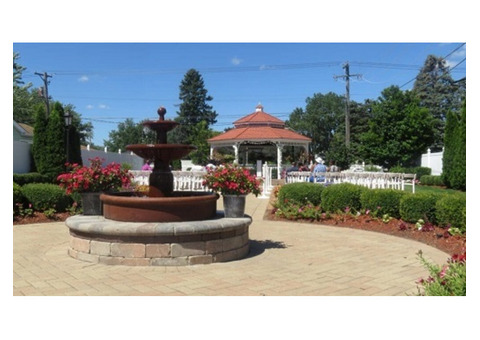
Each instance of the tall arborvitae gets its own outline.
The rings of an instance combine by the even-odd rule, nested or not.
[[[447,187],[459,190],[466,190],[466,106],[465,103],[460,114],[450,111],[447,115],[445,130],[445,140],[444,138],[445,147],[443,157],[443,180]]]
[[[40,173],[45,173],[48,167],[46,153],[47,155],[47,127],[48,121],[46,115],[45,105],[41,104],[36,107],[34,129],[33,143],[32,148],[32,152],[36,170]]]
[[[54,176],[59,174],[65,170],[66,157],[65,138],[64,110],[60,102],[56,102],[53,107],[48,120],[47,131],[47,153],[48,167],[46,173]]]

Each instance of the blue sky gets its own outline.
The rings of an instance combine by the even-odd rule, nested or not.
[[[361,74],[361,79],[351,78],[351,100],[362,102],[366,99],[376,99],[387,86],[394,85],[402,86],[404,90],[411,89],[413,82],[407,83],[415,77],[429,54],[446,57],[452,67],[459,64],[452,72],[453,78],[458,80],[466,74],[466,47],[461,41],[449,43],[13,43],[13,50],[20,54],[20,64],[28,68],[24,73],[24,80],[39,88],[43,82],[34,72],[46,72],[54,77],[50,79],[49,94],[57,101],[73,104],[84,120],[92,122],[94,126],[93,144],[103,145],[103,140],[108,138],[109,131],[116,129],[118,123],[130,118],[137,122],[147,118],[156,119],[156,109],[161,105],[167,108],[167,118],[172,119],[176,116],[180,83],[188,69],[196,68],[203,77],[206,89],[213,99],[210,103],[218,114],[218,122],[213,128],[220,131],[231,126],[233,121],[254,111],[256,105],[261,102],[266,111],[283,120],[297,107],[304,107],[306,98],[315,94],[333,92],[343,96],[345,92],[345,81],[333,77],[344,74],[343,64],[349,61],[351,74]]]

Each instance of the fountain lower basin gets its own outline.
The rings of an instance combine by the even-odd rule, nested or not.
[[[108,219],[125,222],[177,222],[207,220],[213,218],[216,214],[216,202],[219,197],[218,194],[207,192],[174,192],[172,197],[150,197],[135,193],[126,192],[128,193],[101,194],[100,198],[103,203],[103,216]]]
[[[70,217],[65,221],[70,233],[70,245],[67,253],[75,259],[88,262],[112,265],[147,266],[181,266],[231,261],[243,258],[249,253],[249,226],[252,221],[251,217],[246,215],[242,218],[224,218],[222,212],[207,220],[199,221],[154,223],[122,222],[111,220],[101,216],[88,216],[78,215]]]

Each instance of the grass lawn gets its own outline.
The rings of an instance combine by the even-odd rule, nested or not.
[[[415,185],[415,193],[427,192],[428,193],[447,193],[447,194],[464,193],[461,191],[450,189],[440,187],[430,186]],[[405,184],[405,191],[408,192],[412,192],[412,185],[408,184]]]

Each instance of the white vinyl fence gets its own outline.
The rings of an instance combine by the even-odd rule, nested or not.
[[[318,173],[304,172],[291,172],[285,177],[286,183],[305,182],[309,182],[327,184],[350,183],[363,186],[374,189],[378,188],[383,189],[392,189],[405,190],[405,183],[411,183],[412,187],[412,192],[415,192],[415,174],[393,173],[369,172],[322,172]]]
[[[202,185],[203,177],[206,173],[205,171],[172,171],[174,179],[174,191],[208,191],[210,190]],[[149,177],[152,171],[136,170],[131,170],[130,173],[134,176],[133,181],[140,185],[149,185]]]

